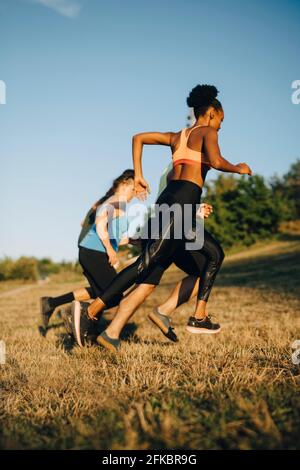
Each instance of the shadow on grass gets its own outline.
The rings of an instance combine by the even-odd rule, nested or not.
[[[289,233],[285,232],[278,235],[277,239],[281,241],[300,241],[300,235],[295,233]]]
[[[121,340],[131,340],[134,336],[137,329],[137,325],[136,324],[132,322],[133,323],[127,323],[122,331],[121,336],[120,335]],[[108,326],[111,323],[112,319],[107,319],[102,316],[97,322],[94,328],[94,335],[97,336],[103,332]]]
[[[70,353],[76,345],[74,338],[72,335],[66,332],[64,333],[59,333],[56,337],[56,347],[61,347],[66,353]]]
[[[298,290],[300,275],[300,251],[275,254],[270,253],[266,256],[244,258],[239,260],[230,260],[223,266],[219,276],[218,276],[216,285],[226,287],[240,286],[254,288],[266,288],[278,292],[287,293],[298,296]]]
[[[137,336],[135,336],[129,341],[132,343],[144,345],[148,345],[152,346],[154,345],[158,345],[161,347],[169,347],[176,343],[169,341],[165,341],[164,343],[162,338],[162,341],[158,340],[145,340]]]
[[[39,334],[43,337],[47,337],[46,336],[49,330],[61,328],[65,324],[62,322],[58,323],[54,323],[50,325],[46,328],[40,325],[38,326],[38,330]]]

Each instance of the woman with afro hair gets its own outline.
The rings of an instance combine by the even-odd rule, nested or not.
[[[173,261],[175,254],[180,253],[193,262],[196,272],[199,265],[198,276],[200,278],[194,315],[190,318],[186,329],[191,333],[218,333],[221,326],[212,322],[207,312],[207,302],[215,280],[224,258],[224,253],[219,243],[205,229],[201,230],[197,224],[197,213],[206,176],[211,167],[218,171],[251,175],[252,171],[246,163],[231,164],[221,154],[218,142],[218,135],[224,116],[223,107],[217,98],[218,90],[213,85],[196,85],[187,98],[187,105],[193,109],[196,121],[192,127],[183,129],[178,132],[145,132],[133,136],[132,145],[136,195],[141,201],[146,198],[149,187],[143,175],[142,164],[143,145],[163,145],[171,148],[173,167],[171,180],[156,200],[156,209],[168,208],[168,212],[161,225],[158,221],[160,213],[148,221],[148,234],[152,232],[153,223],[158,222],[159,230],[154,239],[150,237],[144,239],[142,253],[135,262],[120,272],[101,296],[89,304],[77,301],[73,302],[72,310],[74,335],[78,344],[82,344],[83,335],[88,323],[97,317],[114,296],[125,291],[134,283],[138,284],[137,288],[121,301],[117,314],[107,329],[97,339],[98,343],[111,350],[118,350],[120,343],[119,337],[122,329],[134,312],[159,282],[164,271]],[[169,317],[156,309],[149,315],[151,320],[164,334],[172,339],[172,329]],[[187,245],[191,238],[185,234],[190,233],[189,229],[194,230],[197,239],[197,229],[202,235],[201,247]],[[184,234],[180,239],[176,235],[179,228],[184,229]],[[181,209],[181,213],[173,210],[174,205]],[[186,220],[189,220],[188,231],[186,227]],[[203,256],[206,262],[203,267]],[[186,217],[190,213],[192,217]]]

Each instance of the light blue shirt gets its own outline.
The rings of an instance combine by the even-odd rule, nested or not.
[[[128,231],[128,221],[127,214],[109,219],[108,228],[108,232],[111,244],[114,250],[118,251],[119,244],[121,239],[125,237]],[[97,251],[106,252],[106,250],[96,230],[96,224],[94,223],[79,244],[79,246]],[[99,206],[96,213],[96,218],[99,214],[99,210],[101,206]]]

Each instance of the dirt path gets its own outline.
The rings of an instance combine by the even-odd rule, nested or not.
[[[26,291],[30,291],[30,290],[41,286],[49,281],[49,279],[44,279],[46,280],[41,280],[34,284],[31,284],[16,288],[0,293],[0,299],[3,298],[15,295]]]

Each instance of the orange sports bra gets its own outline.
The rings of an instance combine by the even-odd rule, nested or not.
[[[185,132],[188,128],[182,129],[180,137],[180,141],[179,146],[173,154],[172,157],[174,167],[179,164],[204,164],[208,166],[211,166],[208,160],[205,161],[205,153],[191,149],[187,146],[187,142],[190,135],[192,131],[198,127],[204,127],[202,124],[197,126],[193,127],[190,131],[186,137]]]

